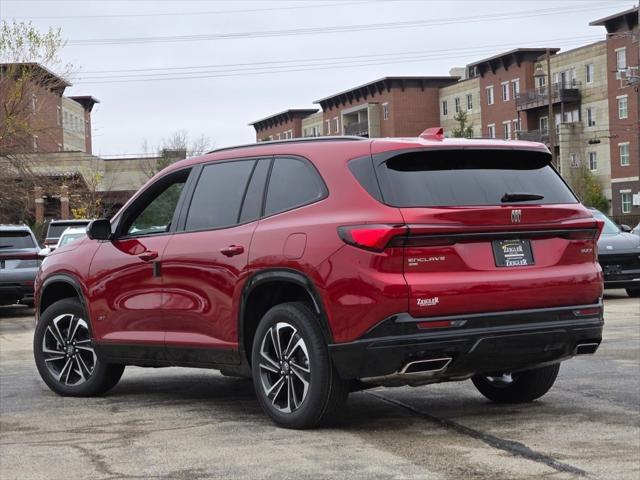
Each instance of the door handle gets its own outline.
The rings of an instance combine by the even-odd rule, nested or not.
[[[220,250],[222,254],[228,257],[230,257],[244,253],[244,247],[242,246],[235,245],[231,245],[227,247]]]
[[[146,251],[138,255],[138,259],[139,258],[144,261],[149,261],[153,260],[158,257],[158,252],[154,251]]]

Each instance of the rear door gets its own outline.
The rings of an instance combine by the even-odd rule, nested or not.
[[[171,239],[164,253],[162,273],[164,283],[163,310],[167,319],[166,343],[168,355],[177,361],[227,363],[237,361],[234,353],[237,349],[237,319],[234,314],[246,274],[245,270],[253,234],[261,212],[262,200],[270,159],[244,159],[203,165],[191,199],[180,221],[180,231]]]
[[[497,150],[430,150],[410,152],[374,159],[385,203],[398,207],[409,227],[409,235],[404,241],[404,272],[410,290],[409,311],[414,316],[436,316],[587,304],[595,303],[602,294],[601,273],[595,261],[597,224],[549,164],[550,154],[539,151]]]

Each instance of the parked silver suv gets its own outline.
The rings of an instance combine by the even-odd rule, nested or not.
[[[40,249],[33,233],[27,225],[0,225],[0,305],[7,305],[21,303],[33,306],[33,287],[36,274],[41,262]]]

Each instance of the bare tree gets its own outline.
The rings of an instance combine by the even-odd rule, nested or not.
[[[188,133],[185,129],[175,131],[167,137],[162,140],[159,146],[155,148],[153,152],[149,148],[147,140],[143,140],[142,151],[146,154],[151,154],[155,153],[155,155],[145,159],[144,169],[147,175],[151,177],[169,165],[182,158],[201,155],[209,151],[213,148],[213,144],[210,138],[203,134],[191,140]]]
[[[30,23],[1,21],[0,26],[0,97],[2,101],[0,116],[0,157],[2,164],[0,171],[0,223],[11,221],[29,221],[33,215],[32,193],[35,187],[50,188],[50,179],[33,173],[32,156],[26,155],[38,150],[38,145],[56,142],[52,126],[58,124],[54,116],[53,122],[49,117],[58,114],[57,109],[51,104],[53,97],[61,95],[68,84],[64,79],[68,77],[71,65],[62,66],[59,54],[65,43],[59,29],[50,29],[46,32],[40,32]]]

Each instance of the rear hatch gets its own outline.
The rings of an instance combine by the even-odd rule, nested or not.
[[[589,304],[596,303],[602,293],[601,272],[596,261],[599,224],[579,202],[550,164],[550,155],[544,151],[501,149],[430,149],[373,157],[383,203],[399,208],[408,229],[408,235],[395,240],[404,246],[404,275],[409,287],[409,312],[415,317],[426,317]]]

